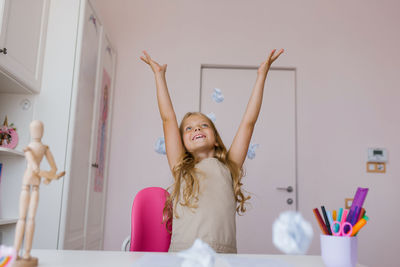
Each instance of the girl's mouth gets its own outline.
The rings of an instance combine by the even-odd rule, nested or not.
[[[207,137],[206,136],[202,134],[198,134],[194,136],[193,135],[192,140],[197,140],[203,138]]]

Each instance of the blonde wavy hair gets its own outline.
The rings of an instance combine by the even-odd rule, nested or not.
[[[179,215],[175,212],[178,203],[193,209],[197,208],[198,197],[199,193],[199,180],[196,176],[196,172],[199,173],[194,164],[198,163],[192,154],[185,149],[185,151],[178,162],[174,167],[172,171],[174,178],[174,183],[169,188],[170,194],[167,198],[163,211],[164,217],[164,221],[170,222],[173,216],[179,219]],[[243,169],[236,164],[227,157],[227,151],[217,130],[213,122],[206,116],[202,113],[198,112],[187,112],[181,122],[180,127],[181,139],[183,136],[184,129],[183,129],[185,120],[194,115],[202,116],[210,125],[214,132],[216,141],[218,145],[215,148],[215,153],[214,157],[228,167],[230,171],[233,183],[233,189],[237,206],[236,210],[239,215],[243,214],[246,211],[245,202],[250,199],[250,196],[245,196],[241,190],[242,185],[241,180],[244,174]],[[182,197],[181,194],[181,185],[183,185],[182,192]]]

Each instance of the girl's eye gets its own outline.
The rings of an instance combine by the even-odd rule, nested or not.
[[[189,131],[193,128],[189,126],[185,128],[185,131]]]
[[[204,123],[205,124],[200,125],[204,128],[208,128],[209,126],[209,125]]]

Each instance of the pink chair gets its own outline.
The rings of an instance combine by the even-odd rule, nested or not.
[[[172,223],[169,223],[170,228],[168,233],[165,223],[162,223],[163,215],[163,210],[166,199],[170,194],[164,189],[159,187],[149,187],[143,189],[137,193],[133,202],[131,217],[131,234],[130,251],[168,252],[171,239]]]

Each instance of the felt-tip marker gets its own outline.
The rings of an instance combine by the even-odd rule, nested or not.
[[[329,235],[332,235],[331,229],[328,217],[327,216],[326,211],[324,206],[321,206],[321,208],[325,221],[325,222],[328,232]]]

